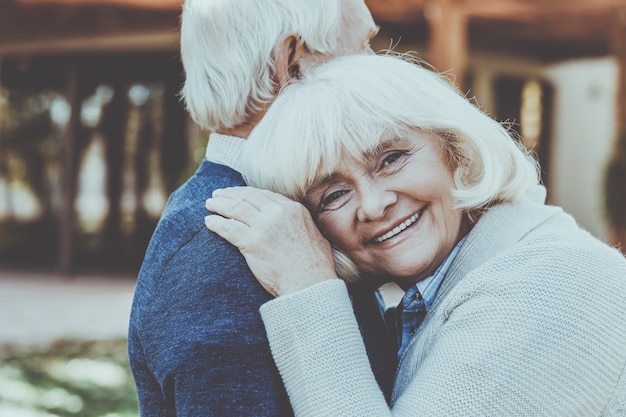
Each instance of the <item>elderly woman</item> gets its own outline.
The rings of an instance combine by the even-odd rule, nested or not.
[[[273,191],[247,187],[219,190],[207,202],[207,227],[239,247],[261,284],[277,297],[262,306],[261,312],[275,360],[297,416],[625,416],[626,410],[626,261],[621,254],[584,231],[559,207],[545,205],[545,190],[539,183],[535,162],[509,132],[478,109],[437,74],[394,56],[362,56],[338,59],[284,90],[248,141],[246,177],[250,184]],[[386,403],[372,375],[344,282],[338,278],[376,282],[394,281],[406,291],[389,328],[397,330],[399,362],[391,406]]]

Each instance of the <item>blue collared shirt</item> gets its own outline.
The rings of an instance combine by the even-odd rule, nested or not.
[[[464,237],[458,243],[438,268],[433,275],[417,282],[406,291],[393,315],[393,320],[388,320],[392,317],[386,312],[388,324],[398,336],[398,358],[401,358],[412,337],[416,332],[432,305],[443,280],[450,266],[456,257],[466,238]],[[382,297],[379,297],[379,301],[382,301]]]

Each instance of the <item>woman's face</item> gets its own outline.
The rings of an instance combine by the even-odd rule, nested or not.
[[[404,136],[383,139],[377,149],[366,151],[361,161],[347,157],[332,175],[319,179],[308,191],[306,201],[321,231],[334,246],[351,258],[362,272],[392,280],[406,287],[432,274],[468,230],[462,211],[454,208],[451,192],[454,186],[452,172],[442,157],[441,145],[437,138],[424,133],[413,131]]]

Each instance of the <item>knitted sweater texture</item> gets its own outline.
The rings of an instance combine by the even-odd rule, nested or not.
[[[574,220],[559,208],[544,205],[545,189],[540,188],[519,203],[498,205],[487,211],[473,228],[446,276],[431,310],[408,346],[397,370],[391,408],[387,405],[372,375],[344,284],[339,280],[332,280],[263,304],[261,312],[274,359],[280,372],[296,416],[581,416],[626,416],[626,259],[616,250],[601,242],[577,226]]]

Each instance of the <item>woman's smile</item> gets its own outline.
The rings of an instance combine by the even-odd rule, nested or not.
[[[405,231],[405,230],[410,228],[417,223],[427,206],[424,207],[396,226],[392,229],[378,237],[374,238],[372,244],[379,244],[387,241],[399,235]]]

